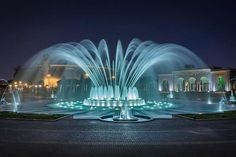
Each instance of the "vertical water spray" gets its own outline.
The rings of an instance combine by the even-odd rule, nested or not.
[[[145,100],[146,98],[140,98],[140,88],[136,84],[147,70],[154,66],[164,62],[169,63],[164,68],[171,67],[172,64],[177,63],[190,63],[197,66],[201,66],[205,64],[194,54],[189,50],[179,45],[173,44],[159,44],[152,41],[142,41],[138,39],[133,39],[129,44],[126,50],[124,50],[120,41],[117,42],[114,58],[111,57],[106,41],[102,38],[97,47],[91,40],[84,40],[78,43],[77,42],[61,43],[50,47],[42,51],[26,64],[27,67],[32,67],[41,63],[39,57],[48,56],[48,61],[57,64],[61,63],[66,64],[71,64],[80,67],[89,78],[91,80],[92,84],[88,98],[84,99],[83,104],[88,106],[105,107],[120,107],[122,113],[128,114],[129,107],[146,105]],[[154,90],[149,92],[155,92]]]

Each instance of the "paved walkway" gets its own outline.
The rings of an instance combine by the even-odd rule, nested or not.
[[[56,122],[34,121],[6,120],[0,120],[0,157],[11,156],[58,156],[56,157],[65,156],[110,156],[155,156],[178,156],[182,157],[187,156],[214,156],[235,156],[236,150],[236,120],[202,121],[194,121],[182,119],[155,120],[150,122],[130,124],[129,123],[119,124],[115,123],[103,122],[96,120],[74,120],[70,117]]]

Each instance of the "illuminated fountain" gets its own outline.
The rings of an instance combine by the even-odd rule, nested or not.
[[[90,92],[90,96],[89,98],[84,100],[84,105],[92,106],[113,107],[121,107],[126,105],[129,106],[138,106],[145,105],[145,101],[139,97],[138,91],[136,87],[131,88],[130,86],[129,89],[125,88],[124,89],[123,93],[121,96],[120,89],[117,85],[113,88],[112,86],[105,87],[107,86],[102,86],[100,87],[92,87]]]
[[[148,104],[144,101],[151,102],[145,97],[140,97],[140,91],[144,90],[136,85],[140,79],[149,69],[157,67],[157,69],[161,69],[165,68],[165,70],[170,69],[172,70],[180,67],[186,64],[193,64],[195,67],[204,66],[204,64],[194,53],[182,46],[174,44],[160,44],[150,41],[145,41],[143,42],[138,39],[133,39],[129,44],[126,51],[123,50],[121,42],[118,41],[115,54],[112,55],[109,50],[105,40],[101,40],[97,48],[91,40],[84,40],[78,43],[74,42],[56,44],[40,52],[25,65],[28,67],[32,67],[41,64],[43,57],[47,56],[49,62],[53,64],[68,64],[76,65],[82,69],[92,82],[90,93],[83,101],[83,105],[93,107],[106,107],[115,109],[119,108],[119,114],[113,119],[120,120],[132,120],[136,119],[132,114],[131,108],[137,106],[144,106]],[[156,95],[157,95],[157,91],[153,91],[149,90],[154,96],[152,106],[158,106]],[[173,98],[172,90],[169,98]],[[59,105],[63,107],[63,103],[60,102]],[[28,73],[25,74],[30,78],[34,76],[30,77]]]
[[[229,101],[232,102],[236,102],[236,99],[233,93],[233,90],[231,90],[231,93]]]
[[[11,90],[12,97],[13,107],[13,111],[16,112],[18,111],[18,105],[22,104],[21,103],[20,94],[19,96],[19,92],[16,88],[16,90]]]
[[[224,91],[219,102],[219,104],[224,105],[222,104],[227,104],[227,99]]]
[[[1,85],[4,84],[6,86],[0,96],[1,96],[0,99],[0,104],[7,104],[7,102],[5,98],[5,94],[8,87],[8,83],[7,80],[3,79],[0,79]]]
[[[174,98],[173,93],[173,91],[171,89],[169,96],[169,98]]]
[[[0,82],[3,82],[5,86],[3,93],[1,94],[0,103],[6,105],[4,104],[11,105],[12,105],[12,110],[13,112],[17,112],[18,106],[19,105],[21,104],[21,99],[19,93],[20,92],[16,89],[14,90],[10,89],[9,88],[9,84],[7,80],[3,79],[0,79]],[[12,102],[13,103],[8,103],[6,100],[5,96],[6,92],[9,89],[11,96]]]

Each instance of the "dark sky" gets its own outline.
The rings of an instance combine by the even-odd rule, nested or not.
[[[126,46],[131,39],[135,37],[145,40],[152,40],[159,43],[174,43],[182,45],[188,48],[194,52],[205,61],[207,65],[211,66],[236,67],[236,2],[233,0],[209,0],[181,1],[175,0],[171,1],[167,0],[163,1],[153,0],[138,0],[134,1],[110,0],[105,1],[99,0],[93,1],[89,0],[79,1],[81,0],[72,1],[68,0],[63,2],[58,0],[49,2],[45,1],[30,1],[13,1],[1,2],[0,7],[0,52],[1,56],[0,65],[0,78],[12,79],[14,68],[22,64],[33,55],[42,49],[46,48],[58,42],[79,41],[86,38],[92,40],[97,44],[100,39],[104,38],[113,50],[118,39],[122,40],[123,45]]]

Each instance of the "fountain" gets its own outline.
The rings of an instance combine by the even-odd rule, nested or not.
[[[211,96],[209,95],[208,97],[207,104],[212,104]]]
[[[173,93],[173,91],[171,90],[168,97],[170,98],[174,98]]]
[[[16,90],[9,89],[11,90],[9,90],[11,94],[13,108],[13,112],[17,112],[18,105],[22,102],[21,101],[19,94],[19,92],[16,88]],[[3,93],[2,92],[1,99],[1,104],[7,105],[10,104],[6,101],[5,96],[5,94],[8,88],[9,88],[9,84],[7,80],[3,79],[0,79],[1,82],[4,82],[5,86],[6,86]]]
[[[127,98],[125,101],[125,105],[123,105],[121,106],[119,111],[118,116],[114,116],[113,119],[115,121],[138,121],[138,118],[134,117],[132,112],[128,106],[130,105],[126,102],[128,102]]]
[[[230,97],[229,102],[233,102],[231,103],[236,102],[236,99],[233,93],[233,90],[231,90],[231,94]]]
[[[40,52],[29,61],[26,63],[25,67],[30,68],[42,64],[42,60],[47,56],[47,62],[54,64],[58,64],[75,65],[81,68],[84,73],[91,80],[92,86],[91,84],[89,95],[83,101],[82,105],[93,107],[119,108],[119,116],[114,116],[113,120],[125,121],[132,120],[136,120],[135,115],[132,115],[132,107],[139,107],[147,105],[146,101],[150,98],[140,96],[140,90],[143,95],[147,93],[141,88],[137,86],[137,83],[144,74],[154,67],[161,67],[165,66],[165,70],[170,69],[177,68],[181,65],[187,64],[191,64],[197,67],[206,66],[194,53],[182,46],[174,44],[160,44],[150,41],[145,41],[143,42],[138,39],[133,39],[129,44],[125,52],[123,49],[121,42],[118,41],[115,54],[112,55],[109,50],[105,40],[101,40],[97,47],[89,40],[84,40],[78,43],[74,42],[56,44]],[[33,74],[26,73],[22,79],[25,80],[34,77]],[[153,100],[157,101],[157,91],[152,91],[149,88],[149,92],[152,92],[154,96]],[[45,71],[46,67],[42,66],[42,70],[39,70],[40,72]],[[170,98],[173,98],[173,94],[171,90]],[[61,103],[57,106],[62,106],[65,104]],[[158,106],[156,102],[152,104]],[[168,104],[167,102],[162,104]]]
[[[8,87],[8,81],[4,79],[0,79],[0,83],[1,82],[6,86],[1,94],[0,103],[1,104],[7,104],[7,102],[5,98],[5,94]]]
[[[224,91],[220,100],[219,104],[224,105],[222,104],[227,104],[227,99]]]
[[[14,90],[11,91],[12,95],[13,105],[13,110],[11,111],[16,112],[18,111],[18,106],[20,103],[20,99],[19,95],[18,90],[16,90],[12,91]]]
[[[54,98],[55,98],[55,95],[52,89],[51,96],[49,97]]]

